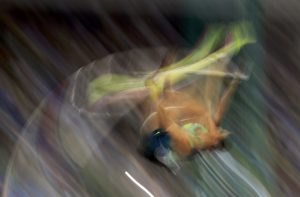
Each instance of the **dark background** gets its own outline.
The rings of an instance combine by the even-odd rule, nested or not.
[[[289,161],[294,168],[298,167],[298,155],[291,150],[299,150],[298,140],[300,134],[287,129],[283,122],[288,121],[288,125],[299,130],[299,88],[300,84],[299,73],[299,18],[299,2],[290,0],[243,1],[234,0],[212,1],[205,0],[195,1],[139,1],[135,0],[127,1],[119,0],[111,1],[107,0],[103,1],[90,0],[86,1],[22,1],[14,0],[1,3],[0,28],[0,107],[1,178],[5,173],[5,168],[18,135],[28,119],[43,99],[69,76],[79,68],[95,60],[112,53],[142,47],[168,46],[173,47],[192,47],[204,30],[207,24],[218,22],[226,23],[241,19],[249,19],[253,21],[257,30],[262,48],[261,53],[263,66],[267,79],[267,88],[273,95],[277,95],[278,99],[268,99],[274,109],[278,109],[284,115],[285,119],[274,117],[271,111],[266,114],[272,123],[269,129],[270,135],[276,139],[276,148],[283,160]],[[299,193],[299,180],[278,168],[277,173],[285,181],[292,195]]]

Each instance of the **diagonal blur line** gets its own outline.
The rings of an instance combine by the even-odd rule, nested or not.
[[[242,166],[232,158],[232,157],[229,153],[225,152],[219,152],[218,154],[217,152],[217,157],[222,161],[224,165],[228,167],[233,172],[253,189],[257,195],[263,197],[267,197],[271,195],[269,193],[262,184],[250,173]]]
[[[154,195],[147,189],[136,180],[126,171],[125,170],[125,175],[134,183],[144,191],[151,197],[154,197]]]

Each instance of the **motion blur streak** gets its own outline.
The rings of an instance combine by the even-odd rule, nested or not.
[[[137,181],[126,171],[125,173],[127,177],[128,176],[131,181],[133,182],[139,187],[147,193],[150,197],[154,197],[154,195],[142,185]]]
[[[300,136],[300,91],[299,65],[300,39],[300,2],[293,0],[229,0],[225,1],[207,0],[155,0],[151,1],[143,0],[88,0],[84,1],[54,0],[50,1],[28,0],[1,1],[0,31],[0,190],[3,197],[76,196],[201,196],[241,196],[245,197],[262,196],[300,196]],[[123,90],[117,97],[113,94],[100,101],[98,95],[91,99],[89,92],[94,80],[102,76],[129,76],[135,79],[141,77],[178,60],[202,44],[211,27],[226,27],[241,21],[250,21],[253,25],[256,42],[241,49],[238,55],[233,57],[230,64],[245,68],[242,81],[220,126],[232,132],[231,136],[225,140],[225,148],[221,150],[205,150],[190,159],[180,162],[176,173],[167,167],[148,160],[138,150],[142,130],[150,126],[145,123],[151,111],[143,101],[149,96],[149,92],[141,90],[137,96]],[[220,77],[231,78],[235,73],[213,72],[201,69],[197,74],[205,77],[214,75],[211,79]],[[120,88],[144,85],[144,81],[135,81],[125,85],[117,78],[103,78],[115,80]],[[116,88],[106,80],[101,90]],[[148,190],[134,185],[135,181]],[[209,89],[212,94],[221,90]],[[199,82],[198,93],[203,90]],[[224,45],[231,41],[230,35]],[[190,83],[195,78],[189,77]],[[95,100],[95,105],[89,105]]]

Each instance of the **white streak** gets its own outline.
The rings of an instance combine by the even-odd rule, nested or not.
[[[126,171],[125,170],[126,177],[127,175],[132,182],[133,182],[144,191],[151,197],[154,197],[154,195],[147,189],[136,180]]]

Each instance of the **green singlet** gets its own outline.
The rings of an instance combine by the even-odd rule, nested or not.
[[[182,127],[184,131],[188,132],[189,136],[190,144],[194,149],[194,145],[193,141],[196,137],[197,139],[203,148],[204,144],[205,145],[203,141],[199,138],[199,134],[198,136],[196,131],[198,128],[200,132],[205,133],[207,132],[207,129],[202,125],[198,123],[186,123],[188,124],[184,124]]]

